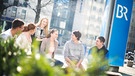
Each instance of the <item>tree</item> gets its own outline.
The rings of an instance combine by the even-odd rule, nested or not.
[[[37,0],[36,5],[37,6],[32,7],[32,5],[30,3],[29,5],[32,10],[36,13],[35,19],[35,23],[37,23],[39,21],[41,10],[42,8],[47,6],[48,5],[53,3],[53,0]],[[35,3],[35,0],[32,2]]]
[[[42,8],[47,6],[48,5],[53,3],[53,0],[37,0],[35,3],[35,0],[25,0],[23,4],[22,4],[18,6],[27,7],[29,6],[36,14],[35,18],[35,22],[36,24],[39,20],[41,11]],[[4,0],[1,0],[0,3],[0,19],[2,15],[4,10],[8,8],[9,7],[13,6],[17,6],[19,5],[9,4],[4,4]],[[30,4],[29,1],[30,1],[37,4],[34,5],[37,5],[33,7],[32,8],[33,4]]]
[[[0,3],[0,19],[2,15],[4,10],[13,5],[6,5],[4,4],[4,0],[1,0]]]

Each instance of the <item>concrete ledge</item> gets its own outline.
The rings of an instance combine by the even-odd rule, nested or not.
[[[106,72],[107,76],[122,76],[122,74],[117,72],[114,72],[108,71]]]

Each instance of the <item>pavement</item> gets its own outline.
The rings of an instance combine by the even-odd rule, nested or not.
[[[135,76],[135,63],[132,67],[128,67],[126,62],[124,65],[125,66],[119,67],[119,73],[123,74],[121,75],[124,76]]]
[[[117,72],[110,72],[112,73],[108,72],[112,75],[108,75],[110,76],[135,76],[135,63],[132,67],[128,67],[127,64],[127,60],[125,60],[124,66],[120,66],[119,69],[119,71]],[[54,58],[63,62],[64,63],[63,68],[67,66],[66,61],[65,63],[64,56],[61,54],[56,54]],[[85,69],[87,69],[86,63],[87,65],[87,60],[86,57],[82,63]]]

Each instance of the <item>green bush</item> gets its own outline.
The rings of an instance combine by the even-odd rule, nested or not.
[[[19,76],[63,76],[64,73],[61,71],[63,70],[61,70],[57,67],[52,67],[49,63],[46,58],[42,57],[42,55],[36,54],[37,55],[33,55],[29,58],[23,59],[22,60],[19,66],[20,66],[22,70],[20,72],[18,75]],[[58,72],[55,72],[56,71]]]
[[[107,75],[106,72],[109,68],[108,60],[105,58],[103,52],[96,53],[98,52],[94,50],[91,52],[91,57],[90,57],[87,71],[88,76],[90,75],[91,76],[106,76]]]
[[[25,57],[26,55],[26,54],[21,48],[20,50],[18,46],[17,48],[14,44],[14,40],[16,39],[12,39],[6,40],[0,39],[0,68],[1,66],[0,71],[0,75],[3,76],[1,75],[11,76],[17,73],[17,66],[19,65],[19,61]]]
[[[47,59],[46,58],[42,56],[37,53],[39,49],[39,46],[37,42],[33,42],[32,47],[32,53],[34,53],[30,56],[26,56],[26,54],[23,49],[19,49],[21,48],[15,46],[14,43],[15,39],[10,39],[6,41],[1,39],[0,40],[0,72],[0,76],[4,76],[2,75],[9,76],[106,76],[105,70],[106,71],[107,71],[109,67],[108,66],[108,61],[102,57],[102,53],[100,54],[99,52],[97,55],[97,53],[93,51],[91,55],[92,55],[92,57],[89,62],[88,64],[88,68],[86,71],[78,70],[80,69],[70,68],[62,68],[58,66],[51,66]]]

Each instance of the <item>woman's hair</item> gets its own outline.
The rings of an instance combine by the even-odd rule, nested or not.
[[[31,23],[29,24],[27,25],[29,26],[24,26],[24,28],[23,32],[26,32],[30,30],[34,30],[36,28],[35,24]]]
[[[44,19],[46,19],[47,20],[47,24],[44,28],[44,32],[46,36],[48,34],[48,19],[46,18],[42,18],[38,23],[38,27],[41,27],[41,24]]]
[[[49,33],[46,37],[46,38],[50,38],[52,36],[50,35],[57,31],[59,30],[56,29],[51,29]]]

